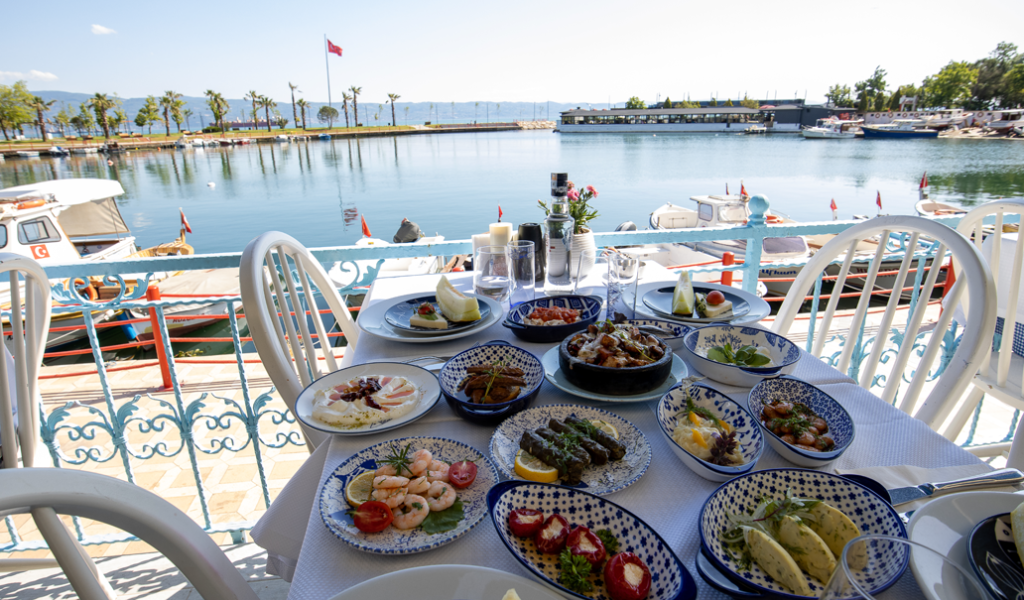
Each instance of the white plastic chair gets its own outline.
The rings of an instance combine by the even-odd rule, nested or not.
[[[943,335],[932,335],[897,407],[920,419],[934,429],[939,428],[970,383],[980,361],[990,347],[995,325],[995,285],[991,271],[977,248],[956,231],[938,222],[916,216],[883,216],[856,225],[840,233],[817,252],[797,276],[774,322],[773,331],[785,335],[817,279],[832,261],[845,253],[845,258],[816,334],[811,354],[820,357],[845,282],[854,256],[854,249],[860,241],[881,234],[881,240],[887,240],[890,233],[908,233],[907,248],[915,248],[923,236],[939,242],[933,266],[928,272],[916,306],[906,325],[904,341],[894,359],[889,359],[893,367],[880,396],[887,402],[894,403],[912,354],[918,352],[915,344],[931,294],[940,271],[939,267],[947,249],[964,271],[949,293],[949,307],[955,306],[966,291],[971,306],[980,310],[973,310],[965,325],[962,339],[947,367],[922,403],[918,402],[932,366],[938,357],[943,340]],[[844,346],[836,368],[844,373],[848,371],[856,345],[856,334],[866,317],[871,292],[881,266],[886,244],[880,243],[868,270],[850,328],[850,338]],[[870,389],[885,348],[884,340],[892,326],[901,293],[892,293],[882,317],[878,336],[860,370],[860,386]],[[900,290],[905,286],[909,270],[917,261],[909,251],[901,263],[893,289]],[[947,331],[954,311],[950,309],[943,312],[934,328],[935,332]]]
[[[349,364],[358,338],[358,331],[345,303],[320,263],[298,241],[284,233],[273,231],[258,236],[248,244],[242,255],[240,269],[241,296],[251,336],[261,359],[279,394],[293,413],[298,394],[314,380]],[[340,364],[335,358],[322,320],[317,310],[313,283],[328,304],[348,343],[344,356]],[[301,426],[310,451],[327,438],[326,434]],[[313,338],[303,312],[309,309],[317,338]],[[319,363],[318,354],[323,356],[326,368]]]
[[[190,517],[170,503],[140,487],[103,475],[74,470],[24,468],[0,470],[0,514],[31,512],[43,535],[77,595],[84,600],[106,600],[114,595],[96,579],[96,565],[80,548],[68,543],[67,530],[56,514],[78,516],[109,524],[135,535],[155,548],[175,565],[206,600],[236,599],[241,600],[257,600],[258,596],[217,545]]]
[[[1024,268],[1024,242],[1018,232],[1012,262],[1002,261],[1001,252],[1005,241],[1004,222],[1007,215],[1024,216],[1024,198],[989,202],[968,212],[958,226],[958,232],[971,239],[987,259],[998,288],[998,308],[991,311],[994,315],[1003,310],[1003,324],[1001,350],[993,350],[988,346],[972,381],[973,387],[943,434],[950,439],[955,439],[969,420],[983,396],[987,395],[1018,410],[1024,410],[1024,392],[1021,387],[1024,376],[1024,359],[1011,351],[1017,321],[1017,308],[1021,300],[1021,279]],[[995,456],[1010,449],[1008,466],[1024,468],[1024,430],[1019,424],[1012,443],[991,444],[968,449],[980,456]],[[960,278],[969,268],[954,261],[954,272]],[[970,315],[977,312],[973,303],[968,302],[963,305],[964,314]],[[994,216],[995,220],[994,228],[984,226],[982,220]],[[983,237],[986,249],[982,249]]]

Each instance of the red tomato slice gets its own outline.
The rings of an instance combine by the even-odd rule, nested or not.
[[[394,518],[393,512],[389,506],[383,502],[377,501],[368,501],[363,503],[357,508],[349,511],[353,518],[354,523],[359,530],[366,533],[373,533],[382,531],[390,525]]]
[[[471,485],[475,480],[477,473],[477,467],[473,462],[465,461],[461,461],[451,465],[448,473],[450,482],[452,486],[458,489],[463,489]]]
[[[725,301],[725,297],[723,293],[717,290],[713,290],[707,294],[706,299],[707,303],[711,305],[716,306],[724,302]]]

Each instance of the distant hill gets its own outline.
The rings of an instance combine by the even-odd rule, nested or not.
[[[398,124],[421,124],[427,121],[445,123],[490,122],[521,120],[557,120],[560,112],[574,108],[591,106],[586,103],[526,102],[495,102],[491,101],[463,102],[444,102],[423,102],[411,103],[399,101],[395,103],[395,114]],[[381,107],[381,101],[371,101],[361,97],[359,103],[360,122],[366,126],[391,124],[391,105],[387,104]],[[212,121],[212,114],[206,103],[207,98],[183,96],[185,107],[194,111],[187,128],[198,129]],[[60,110],[62,103],[75,107],[90,98],[91,94],[56,91],[36,91],[31,92],[47,100],[57,100],[50,115]],[[247,100],[239,99],[228,99],[231,109],[225,120],[250,121],[251,105]],[[145,103],[145,98],[121,98],[122,108],[132,120]],[[316,118],[316,113],[327,102],[311,102],[311,110],[307,109],[307,127],[321,127]],[[277,112],[292,124],[293,115],[291,102],[283,102],[277,104]],[[340,102],[336,101],[332,105],[339,111],[342,124],[344,124],[344,112]],[[354,109],[350,102],[349,106],[350,120],[354,123]],[[154,125],[154,131],[163,130],[161,125]],[[593,108],[605,108],[608,104],[599,104]],[[378,120],[373,119],[375,114],[379,116]],[[176,129],[171,122],[172,132]]]

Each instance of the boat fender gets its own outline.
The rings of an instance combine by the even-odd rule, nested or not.
[[[18,203],[16,207],[20,210],[39,207],[44,205],[45,201],[41,199],[27,201]]]
[[[96,301],[98,298],[98,293],[95,287],[89,281],[85,281],[81,279],[75,279],[74,284],[77,291],[91,301]]]

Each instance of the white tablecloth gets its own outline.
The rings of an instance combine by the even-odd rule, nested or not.
[[[400,437],[422,435],[450,437],[466,442],[487,455],[493,428],[471,424],[457,417],[442,400],[426,417],[399,430],[366,437],[334,438],[316,451],[252,532],[258,543],[264,540],[298,542],[304,511],[307,517],[289,597],[293,600],[322,600],[370,578],[401,569],[432,564],[466,564],[483,566],[530,576],[506,550],[488,518],[458,541],[433,551],[409,556],[386,557],[359,552],[329,533],[309,496],[346,457],[372,444]],[[698,477],[674,456],[656,421],[656,402],[618,405],[592,402],[571,396],[545,382],[534,406],[561,403],[591,405],[615,412],[645,432],[652,447],[653,460],[645,476],[633,486],[607,497],[628,508],[660,532],[686,566],[698,587],[698,598],[726,598],[708,586],[697,573],[693,562],[700,546],[696,520],[704,501],[719,485]],[[978,463],[978,459],[853,383],[848,377],[807,355],[793,375],[813,383],[844,403],[857,425],[857,439],[835,465],[842,468],[908,464],[924,467]],[[364,334],[359,338],[354,364],[386,359],[398,360],[427,355],[451,355],[476,343],[499,339],[510,341],[541,356],[552,344],[524,344],[498,323],[483,332],[460,340],[424,345],[392,343]],[[366,303],[385,301],[404,294],[433,291],[438,276],[422,277],[377,280]],[[882,598],[913,598],[922,596],[910,572]],[[793,467],[768,447],[756,468]],[[745,404],[747,391],[710,384]],[[471,274],[448,276],[460,289],[471,289]]]

